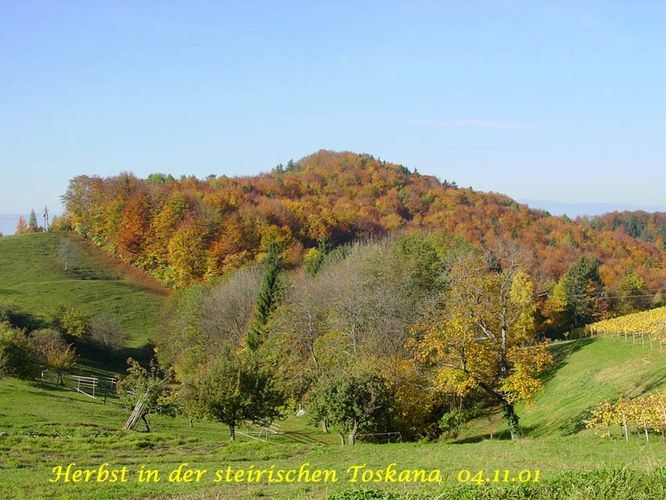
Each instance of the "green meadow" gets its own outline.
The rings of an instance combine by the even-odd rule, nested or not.
[[[122,326],[131,333],[128,347],[140,347],[148,341],[158,319],[161,304],[167,292],[155,282],[139,272],[122,265],[100,250],[80,240],[76,236],[49,232],[50,233],[27,234],[0,238],[0,304],[12,304],[42,320],[46,318],[59,306],[76,306],[88,315],[113,314],[118,317]],[[63,240],[71,241],[67,265],[61,251]]]

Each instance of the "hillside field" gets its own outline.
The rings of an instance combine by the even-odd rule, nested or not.
[[[0,381],[0,498],[122,498],[127,496],[217,498],[265,497],[270,498],[495,498],[666,498],[666,443],[660,437],[648,445],[635,436],[630,442],[601,438],[584,429],[584,421],[590,409],[600,402],[622,396],[634,397],[666,387],[666,365],[663,352],[614,338],[595,338],[556,343],[552,347],[556,362],[545,376],[545,389],[530,404],[519,408],[524,434],[516,443],[505,439],[505,427],[495,414],[469,422],[456,439],[448,442],[338,445],[336,432],[325,434],[308,424],[307,417],[290,416],[277,424],[284,433],[261,442],[241,434],[237,443],[228,443],[228,429],[219,423],[195,422],[192,428],[184,418],[161,415],[149,416],[154,433],[120,431],[128,413],[113,397],[105,403],[60,387],[5,378]],[[122,269],[95,249],[77,242],[80,261],[78,274],[66,272],[57,257],[58,233],[0,238],[0,297],[41,318],[58,304],[77,305],[88,313],[114,312],[132,333],[131,346],[142,346],[151,336],[165,294]],[[105,462],[117,467],[126,466],[134,472],[143,465],[161,471],[162,477],[182,463],[211,471],[200,483],[170,483],[166,480],[149,484],[48,483],[53,466],[72,464],[94,468]],[[315,468],[337,469],[341,479],[336,483],[252,484],[212,484],[213,470],[228,468],[297,468],[306,463]],[[380,469],[394,461],[398,468],[443,469],[445,478],[442,484],[356,484],[346,482],[345,469],[354,464]],[[459,485],[456,477],[459,470],[541,470],[541,483],[516,486]],[[89,369],[84,358],[79,370]]]
[[[153,281],[126,266],[121,265],[105,253],[71,235],[50,232],[0,238],[0,304],[13,304],[40,319],[44,319],[59,306],[76,306],[89,316],[107,313],[116,315],[131,335],[128,343],[129,347],[140,347],[146,343],[155,326],[162,301],[167,291]],[[63,240],[72,241],[67,271],[59,250]]]

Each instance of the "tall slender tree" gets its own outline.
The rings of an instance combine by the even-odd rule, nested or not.
[[[570,322],[570,328],[577,328],[598,319],[603,310],[604,289],[599,270],[599,261],[591,255],[583,255],[571,267],[562,279],[566,296],[566,309]]]
[[[29,215],[28,224],[28,232],[34,233],[39,231],[39,227],[38,225],[35,211],[32,209]]]
[[[28,232],[28,226],[23,215],[21,215],[18,220],[15,232],[17,234],[23,234]]]
[[[247,345],[249,349],[255,351],[261,345],[266,329],[268,322],[278,303],[281,293],[280,274],[284,268],[284,264],[280,244],[273,238],[268,244],[267,255],[263,277],[256,304],[254,322],[248,334]]]

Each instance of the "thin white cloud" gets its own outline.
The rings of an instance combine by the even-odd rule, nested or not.
[[[440,119],[428,120],[418,119],[416,120],[406,120],[396,121],[395,123],[400,125],[421,126],[450,127],[475,127],[488,128],[511,129],[523,129],[534,128],[534,125],[518,122],[481,119]]]

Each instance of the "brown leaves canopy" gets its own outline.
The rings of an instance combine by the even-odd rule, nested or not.
[[[572,221],[527,208],[503,195],[479,192],[428,176],[412,173],[403,166],[387,163],[366,155],[321,151],[292,164],[292,168],[252,177],[229,178],[224,175],[203,180],[190,177],[179,178],[154,174],[144,181],[126,173],[108,178],[81,176],[72,179],[64,199],[69,223],[77,232],[174,287],[208,279],[255,261],[262,252],[262,243],[270,236],[279,234],[293,264],[299,264],[303,253],[325,237],[335,246],[352,240],[384,236],[392,232],[422,229],[439,229],[475,244],[489,244],[507,237],[515,238],[534,251],[537,258],[526,271],[540,280],[556,281],[582,254],[591,253],[602,263],[600,270],[606,286],[613,286],[631,269],[644,280],[648,290],[666,287],[666,214],[620,213],[597,218]],[[193,263],[194,257],[203,259],[203,266]]]

